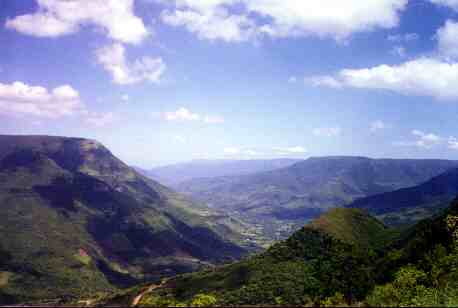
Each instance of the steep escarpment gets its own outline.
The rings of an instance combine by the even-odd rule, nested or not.
[[[104,292],[131,285],[147,279],[153,280],[161,277],[193,270],[203,265],[222,262],[238,258],[244,254],[246,250],[233,243],[241,238],[234,230],[211,219],[215,213],[202,206],[194,204],[167,188],[137,173],[117,158],[99,142],[84,139],[41,136],[0,136],[0,246],[5,257],[0,259],[1,297],[4,303],[74,297],[90,293]]]

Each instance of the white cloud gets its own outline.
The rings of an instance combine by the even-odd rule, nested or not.
[[[436,146],[443,144],[444,140],[441,136],[431,133],[426,133],[422,131],[416,129],[411,131],[411,135],[415,138],[414,140],[395,142],[392,144],[396,146],[411,147],[415,147],[423,149],[430,149]],[[452,143],[449,142],[449,148]],[[448,140],[452,142],[452,139]]]
[[[284,149],[285,150],[290,153],[295,153],[299,154],[302,153],[306,153],[307,151],[304,147],[298,146],[294,147],[292,147]]]
[[[4,84],[0,83],[0,114],[20,116],[28,115],[46,118],[57,118],[72,115],[84,110],[84,105],[80,99],[79,93],[69,85],[63,85],[50,90],[40,86],[32,86],[18,81],[11,84]]]
[[[390,41],[393,42],[401,43],[404,42],[408,42],[415,41],[419,39],[419,35],[416,33],[407,33],[405,34],[398,34],[390,35],[386,38]]]
[[[168,121],[200,121],[201,119],[201,115],[190,112],[188,109],[181,107],[183,108],[179,108],[177,111],[171,112],[165,112],[164,114],[164,118]]]
[[[288,80],[289,83],[296,83],[297,81],[297,77],[293,76],[291,76]]]
[[[125,94],[121,96],[121,100],[124,102],[128,102],[130,98],[129,99],[129,95]]]
[[[223,149],[224,154],[229,155],[235,155],[240,154],[241,150],[239,148],[233,147],[227,147]]]
[[[428,57],[422,57],[415,59],[396,65],[388,65],[384,64],[368,68],[354,69],[344,69],[333,75],[315,76],[305,78],[307,83],[313,86],[322,86],[334,88],[341,88],[346,87],[366,89],[377,89],[388,90],[407,95],[428,96],[445,100],[452,100],[458,98],[458,62],[454,61],[458,59],[458,23],[449,20],[443,27],[438,30],[436,35],[438,42],[438,46],[435,55]],[[401,56],[405,55],[405,50],[401,49],[395,51]]]
[[[244,153],[245,155],[250,156],[261,156],[264,154],[257,151],[249,149],[247,150],[245,150]]]
[[[454,150],[458,150],[458,139],[455,137],[449,137],[447,144],[448,144],[448,148]]]
[[[306,148],[301,146],[285,147],[275,147],[268,149],[264,149],[264,151],[261,149],[249,147],[241,147],[232,146],[223,148],[223,155],[226,157],[233,157],[248,158],[248,159],[256,157],[269,157],[288,156],[297,156],[302,155],[308,152]]]
[[[402,58],[406,57],[406,48],[402,46],[394,46],[390,52],[393,55],[398,56]]]
[[[321,137],[336,137],[340,135],[341,133],[341,128],[337,127],[330,127],[328,128],[316,128],[313,130],[313,134],[316,136]]]
[[[218,10],[202,12],[187,10],[164,11],[161,15],[162,22],[172,26],[185,26],[189,32],[195,33],[200,39],[213,40],[219,39],[228,42],[236,42],[245,41],[255,36],[256,32],[255,26],[253,22],[245,16],[236,15],[232,15],[222,8]]]
[[[329,81],[326,83],[315,83],[314,86],[332,86],[349,87],[365,89],[381,89],[388,90],[407,95],[430,96],[441,99],[454,99],[458,98],[458,63],[451,63],[438,59],[425,57],[413,60],[397,65],[381,65],[370,68],[358,69],[346,69],[342,70],[335,76],[323,76],[315,78],[322,78]]]
[[[232,147],[227,147],[223,149],[223,153],[225,157],[226,156],[236,157],[234,156],[246,158],[251,157],[257,157],[265,155],[263,153],[253,149],[248,148]]]
[[[203,120],[205,123],[212,124],[221,124],[225,122],[225,119],[223,117],[219,116],[205,116]]]
[[[447,6],[453,9],[458,11],[458,0],[429,0],[433,3],[438,5]]]
[[[273,148],[273,151],[277,153],[279,155],[295,155],[304,154],[308,152],[308,151],[305,147],[299,146],[296,146],[292,147],[277,147]]]
[[[193,121],[202,122],[208,124],[221,124],[225,122],[224,118],[220,116],[210,115],[203,115],[192,112],[186,108],[182,107],[175,111],[162,113],[163,118],[168,121]]]
[[[355,0],[342,1],[338,0],[307,1],[287,0],[273,0],[269,1],[261,0],[249,0],[245,1],[249,11],[258,13],[263,16],[269,17],[273,20],[272,24],[268,26],[265,32],[273,36],[278,36],[282,37],[287,36],[308,35],[329,36],[339,39],[346,39],[351,33],[366,31],[371,31],[376,28],[391,28],[397,26],[399,19],[398,12],[403,9],[408,2],[405,0],[372,0],[369,6],[365,1]]]
[[[448,20],[443,27],[438,30],[436,35],[438,40],[438,50],[440,54],[446,58],[453,59],[458,59],[458,23],[450,20]]]
[[[180,143],[184,143],[186,142],[186,138],[182,136],[178,135],[177,135],[173,138],[176,142]]]
[[[166,69],[166,65],[161,58],[143,57],[132,62],[127,62],[125,54],[125,49],[123,45],[119,43],[115,43],[115,44],[103,47],[96,50],[96,56],[98,61],[107,71],[111,73],[113,82],[122,85],[132,84],[144,81],[149,81],[153,83],[159,83]]]
[[[372,132],[376,132],[380,130],[386,129],[388,126],[387,124],[380,120],[375,120],[377,121],[373,121],[370,125],[370,131]]]
[[[315,76],[311,77],[306,77],[304,80],[307,85],[309,84],[315,87],[323,86],[326,87],[338,89],[343,87],[341,86],[343,86],[341,82],[335,78],[331,76]]]
[[[115,115],[111,112],[106,113],[88,112],[85,122],[90,125],[97,127],[103,127],[111,124],[114,123],[115,119]]]
[[[107,36],[117,41],[136,44],[142,41],[149,34],[142,20],[134,14],[134,0],[74,0],[70,1],[64,0],[37,0],[38,6],[37,13],[22,15],[6,21],[6,27],[28,35],[40,37],[56,37],[71,34],[77,32],[82,26],[89,25],[94,25],[105,32]]]
[[[441,143],[442,143],[443,139],[439,136],[435,134],[431,133],[425,133],[422,131],[418,130],[414,130],[410,133],[418,139],[414,141],[413,145],[418,146],[416,147],[422,148],[429,149]]]
[[[305,1],[287,0],[175,0],[175,11],[165,11],[163,19],[166,23],[176,26],[184,26],[190,31],[198,34],[200,38],[213,39],[222,39],[228,41],[237,41],[249,39],[261,35],[268,35],[274,37],[306,36],[311,35],[322,37],[331,37],[338,40],[344,40],[354,33],[358,32],[371,31],[377,28],[392,28],[398,25],[400,12],[406,7],[408,0],[372,0],[370,5],[360,0],[349,0],[345,1],[337,0]],[[232,5],[236,5],[240,13],[236,15],[227,13]],[[262,17],[255,20],[252,15]]]

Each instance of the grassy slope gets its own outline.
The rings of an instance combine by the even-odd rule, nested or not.
[[[329,211],[325,214],[314,220],[309,226],[316,229],[321,230],[330,235],[345,242],[369,248],[380,248],[387,244],[390,240],[395,238],[399,235],[397,229],[389,229],[381,222],[367,213],[357,209],[351,209],[337,208]]]

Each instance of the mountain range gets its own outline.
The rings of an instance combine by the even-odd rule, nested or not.
[[[374,159],[362,157],[321,157],[304,160],[287,167],[270,171],[247,175],[195,179],[183,182],[175,186],[176,189],[197,201],[205,203],[212,208],[223,210],[230,215],[244,220],[255,227],[258,233],[275,240],[285,238],[301,227],[306,221],[316,217],[328,209],[347,205],[358,199],[404,188],[415,186],[458,166],[458,162],[445,160]]]
[[[273,170],[289,166],[299,161],[298,159],[285,159],[255,160],[226,160],[222,159],[218,160],[194,160],[190,162],[181,163],[159,167],[147,170],[143,168],[135,168],[141,173],[168,186],[175,186],[182,182],[200,178],[217,177],[223,176],[244,175]]]
[[[417,186],[401,189],[364,198],[359,199],[346,206],[353,208],[361,208],[380,218],[386,223],[393,225],[401,225],[410,224],[421,219],[433,216],[436,213],[447,206],[458,194],[458,169],[454,168],[427,181]]]
[[[144,281],[193,270],[205,265],[238,259],[248,251],[242,244],[243,237],[226,224],[217,222],[225,220],[235,225],[236,221],[204,206],[194,203],[156,182],[141,175],[114,156],[111,152],[98,142],[85,139],[42,136],[0,136],[0,303],[9,303],[81,296],[88,294],[110,291]]]
[[[0,304],[30,303],[37,304],[77,303],[85,298],[96,304],[136,304],[157,306],[218,304],[223,305],[335,305],[360,304],[391,305],[458,301],[449,288],[458,276],[453,269],[455,256],[453,228],[458,227],[458,200],[448,207],[458,193],[458,162],[445,160],[414,160],[372,159],[361,157],[323,157],[297,161],[287,160],[264,162],[254,161],[252,169],[247,161],[233,163],[242,174],[204,178],[195,178],[182,182],[178,172],[174,187],[184,193],[179,193],[143,175],[117,158],[99,142],[87,139],[44,136],[0,136]],[[404,285],[403,275],[424,275],[432,278],[414,280],[415,291],[406,299],[394,289],[410,289],[412,285]],[[433,301],[425,291],[442,295]],[[205,174],[204,163],[196,174]],[[280,168],[267,171],[255,172],[275,166]]]

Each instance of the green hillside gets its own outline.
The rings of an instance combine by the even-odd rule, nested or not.
[[[218,213],[196,204],[191,203],[181,196],[151,180],[141,176],[115,157],[99,143],[91,140],[40,136],[0,136],[0,271],[0,303],[7,303],[67,300],[111,291],[147,280],[154,281],[162,277],[195,270],[205,265],[233,260],[242,256],[247,251],[233,242],[242,244],[242,237],[227,225],[219,223]]]
[[[164,281],[160,284],[150,285],[117,294],[100,302],[107,304],[131,304],[135,296],[142,306],[213,305],[237,305],[260,306],[264,305],[287,306],[306,305],[335,306],[457,306],[458,299],[458,199],[441,215],[421,222],[401,233],[386,228],[378,221],[359,210],[343,209],[331,211],[300,230],[284,241],[274,245],[264,253],[233,264],[195,273],[182,275]],[[385,242],[369,240],[368,234]]]
[[[336,208],[327,212],[311,222],[308,226],[324,232],[335,238],[354,245],[366,248],[378,248],[382,247],[398,235],[398,231],[395,229],[389,229],[381,222],[367,213],[357,209]]]
[[[297,305],[320,303],[338,292],[353,300],[363,300],[375,282],[370,274],[376,259],[377,243],[368,240],[369,234],[380,239],[393,237],[391,233],[380,222],[358,210],[341,209],[332,211],[295,233],[285,241],[275,244],[264,253],[237,263],[200,272],[181,276],[168,280],[162,287],[144,296],[141,305],[166,305],[189,304],[203,293],[215,298],[218,305],[270,305],[274,304]],[[115,303],[131,296],[128,294],[112,298],[108,303]],[[353,228],[341,228],[340,224],[353,225]],[[366,235],[360,240],[357,236],[359,232]],[[339,233],[339,238],[332,235]]]

